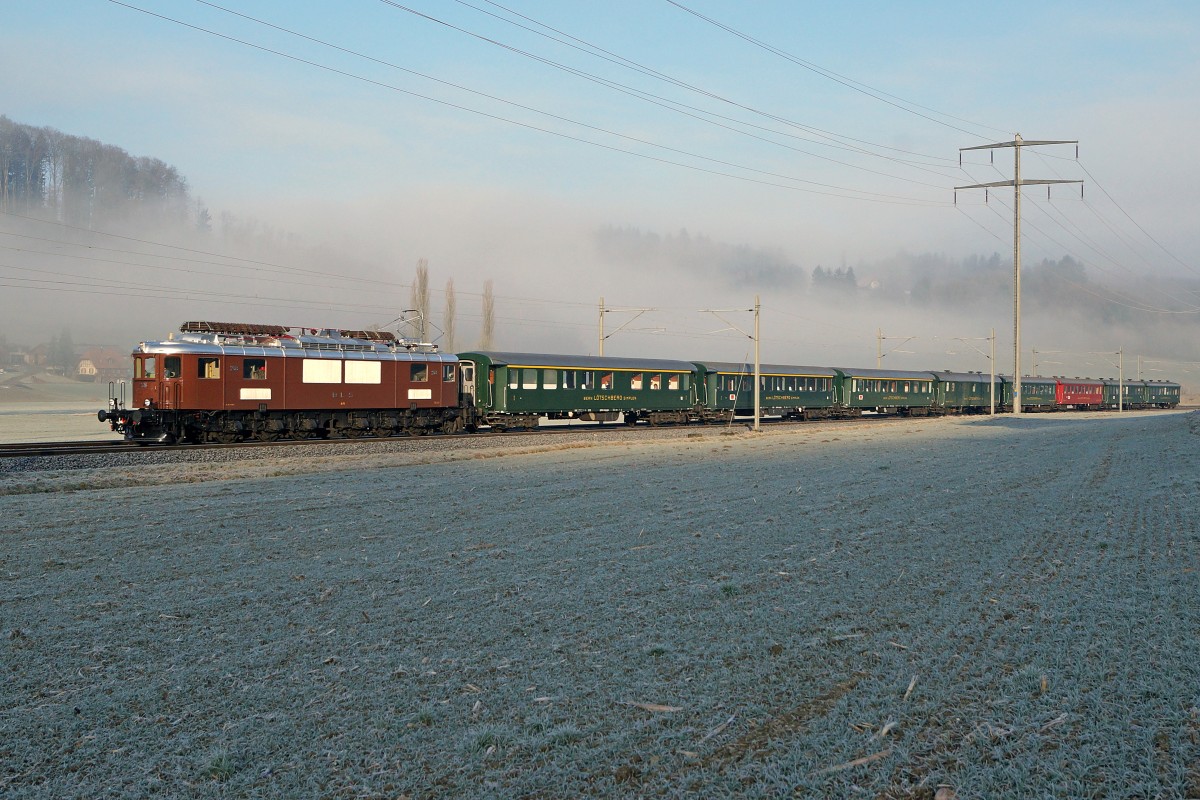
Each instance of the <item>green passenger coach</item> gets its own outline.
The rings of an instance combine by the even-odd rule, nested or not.
[[[969,414],[988,413],[993,404],[999,410],[1003,397],[1003,385],[998,375],[993,382],[990,374],[972,372],[962,373],[947,371],[933,373],[936,379],[935,394],[935,407],[948,414]]]
[[[670,360],[478,351],[459,354],[462,365],[464,394],[472,398],[483,422],[495,428],[535,428],[541,419],[555,420],[574,419],[599,422],[615,422],[622,414],[627,425],[643,420],[651,424],[685,423],[694,418],[695,392],[692,363]]]
[[[839,415],[837,372],[825,367],[761,364],[759,368],[760,378],[760,406],[763,415],[797,419],[807,419]],[[733,414],[747,416],[754,414],[754,365],[737,362],[695,362],[698,399],[706,421],[726,420]]]
[[[1057,407],[1056,391],[1058,382],[1054,379],[1035,376],[1022,376],[1021,381],[1022,396],[1021,401],[1022,410],[1027,412],[1044,411],[1054,411]],[[1002,384],[1002,393],[1001,400],[1002,410],[1006,412],[1012,411],[1014,386],[1012,376],[997,376]]]
[[[838,368],[841,393],[846,406],[852,413],[861,414],[863,410],[881,413],[897,413],[903,415],[926,416],[930,414],[935,398],[933,374],[928,372],[894,370]]]

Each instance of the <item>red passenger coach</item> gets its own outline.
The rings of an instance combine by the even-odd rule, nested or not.
[[[1083,410],[1089,409],[1100,410],[1103,405],[1103,392],[1104,386],[1101,381],[1088,379],[1073,379],[1057,378],[1056,383],[1056,404],[1060,409],[1071,408]]]
[[[134,441],[233,441],[249,438],[266,441],[285,436],[293,438],[376,435],[460,430],[472,421],[462,404],[457,356],[437,352],[435,347],[403,341],[388,332],[302,329],[230,323],[189,322],[181,326],[181,335],[162,342],[144,342],[133,352],[134,376],[131,408],[122,410],[114,398],[99,417]]]

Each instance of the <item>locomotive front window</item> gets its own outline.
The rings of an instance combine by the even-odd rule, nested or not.
[[[202,357],[198,359],[198,378],[203,379],[220,379],[220,359],[213,357]]]
[[[424,363],[415,363],[411,365],[411,382],[428,382],[429,378],[429,373],[428,364]]]
[[[164,357],[164,376],[170,379],[179,377],[181,373],[181,358],[177,356]]]
[[[154,379],[156,371],[155,357],[143,357],[135,360],[135,378],[140,379]]]
[[[252,359],[248,358],[243,360],[243,377],[247,380],[267,380],[267,367],[265,359]]]

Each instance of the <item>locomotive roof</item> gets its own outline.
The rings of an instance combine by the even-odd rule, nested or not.
[[[237,340],[209,335],[205,336],[185,333],[181,338],[155,342],[142,342],[135,348],[134,353],[170,355],[231,355],[339,360],[457,362],[458,358],[454,354],[413,350],[387,343],[349,338],[334,339],[317,336],[301,336],[282,338],[269,337],[261,341],[251,339]]]
[[[829,377],[835,377],[836,373],[833,369],[828,367],[773,364],[760,364],[759,370],[762,375],[795,375]],[[742,362],[727,362],[706,361],[693,363],[709,372],[744,374],[754,374],[754,365]]]
[[[547,354],[494,351],[471,351],[458,354],[461,360],[476,356],[495,365],[503,366],[592,369],[645,370],[657,370],[681,372],[692,372],[694,367],[691,362],[661,359],[615,357],[603,356]]]

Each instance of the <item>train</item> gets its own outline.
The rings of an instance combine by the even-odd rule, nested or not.
[[[747,363],[505,352],[482,350],[453,354],[382,331],[304,328],[271,325],[190,321],[163,341],[141,343],[132,351],[133,375],[128,406],[122,389],[110,383],[108,407],[99,411],[98,419],[137,444],[267,442],[282,439],[378,437],[536,428],[545,420],[573,420],[631,425],[712,424],[754,414],[754,367]],[[867,413],[924,416],[1013,410],[1013,378],[973,372],[890,370],[772,364],[759,365],[760,413],[764,416],[798,420],[857,417]],[[1022,411],[1173,408],[1180,403],[1180,384],[1170,381],[1129,381],[1035,376],[1021,378]]]

